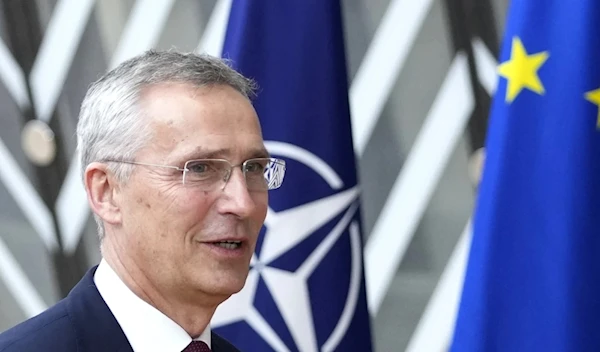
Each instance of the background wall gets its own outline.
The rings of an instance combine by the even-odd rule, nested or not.
[[[453,268],[451,257],[468,222],[474,203],[476,188],[470,173],[470,161],[474,150],[481,146],[494,74],[489,72],[503,29],[508,0],[470,1],[430,0],[343,0],[350,83],[358,86],[360,70],[367,70],[368,51],[379,52],[374,60],[391,78],[391,89],[377,81],[370,83],[369,90],[383,91],[376,100],[382,109],[352,117],[359,126],[363,123],[374,127],[358,151],[367,252],[371,241],[396,243],[395,258],[382,258],[397,265],[367,261],[367,273],[391,272],[390,280],[381,279],[375,287],[382,298],[373,310],[374,342],[378,351],[443,350],[451,329],[452,310],[457,301],[444,288],[460,285],[460,264],[447,281],[441,280],[445,269]],[[27,282],[21,283],[19,267],[46,305],[53,304],[84,269],[100,260],[94,222],[86,217],[83,234],[72,255],[62,259],[49,253],[39,235],[33,218],[41,218],[32,207],[21,206],[28,193],[22,184],[25,179],[33,191],[42,194],[42,201],[54,206],[65,189],[68,168],[75,151],[74,133],[79,106],[88,84],[113,65],[124,45],[123,39],[136,14],[143,17],[152,1],[135,0],[32,0],[28,1],[3,1],[0,10],[0,71],[4,84],[0,84],[0,140],[0,179],[0,332],[26,318],[29,314],[22,306],[23,298],[35,306],[36,299],[17,293],[27,289]],[[155,22],[157,35],[151,46],[164,49],[175,47],[187,51],[195,50],[206,33],[217,0],[164,0],[164,23]],[[26,156],[21,145],[25,123],[45,113],[59,141],[60,161],[49,167],[35,167]],[[19,104],[18,88],[11,88],[18,79],[7,80],[5,75],[14,71],[15,61],[21,65],[24,79],[40,76],[38,86],[56,93],[55,108],[45,108],[39,101],[30,106]],[[81,39],[74,41],[73,56],[61,82],[55,59],[60,61],[59,44],[39,47],[52,30],[60,34],[61,21],[52,21],[62,11],[67,14],[61,22],[70,24],[63,40],[68,43],[68,32],[78,32],[77,23],[81,24]],[[355,86],[350,98],[361,106],[369,101]],[[80,216],[76,204],[62,212],[71,217]],[[55,266],[73,268],[73,272],[56,276]],[[433,320],[441,325],[431,335],[426,328]],[[430,345],[420,345],[419,334],[425,334]],[[385,39],[379,46],[372,39],[379,35]],[[458,131],[454,137],[448,137],[454,127]],[[438,295],[442,305],[432,305]],[[406,55],[398,54],[398,48],[406,49]],[[419,193],[414,199],[408,190]],[[492,21],[481,21],[491,14]],[[35,93],[24,91],[26,98]],[[473,51],[472,39],[478,43]]]

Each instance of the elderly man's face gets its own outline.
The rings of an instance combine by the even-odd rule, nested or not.
[[[239,166],[234,169],[228,182],[208,191],[193,184],[182,184],[182,171],[166,168],[137,166],[122,191],[122,222],[127,254],[132,256],[152,284],[162,291],[171,291],[178,295],[189,295],[190,300],[199,293],[220,297],[233,294],[243,288],[249,269],[249,263],[255,248],[257,237],[266,215],[268,198],[267,191],[249,191]],[[238,165],[250,158],[267,156],[255,110],[247,99],[231,87],[221,86],[206,88],[195,88],[185,85],[172,84],[153,87],[144,93],[142,107],[155,133],[150,143],[138,153],[135,161],[154,164],[173,165],[182,168],[187,160],[210,158],[226,159],[233,165]],[[239,248],[227,248],[233,245],[217,244],[222,241],[241,241]]]

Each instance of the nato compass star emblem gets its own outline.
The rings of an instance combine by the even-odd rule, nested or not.
[[[342,192],[343,183],[337,173],[319,157],[297,146],[280,142],[266,142],[267,149],[273,154],[298,161],[320,177],[330,186],[334,194],[291,208],[276,212],[269,208],[265,222],[265,231],[261,249],[253,256],[250,271],[244,288],[218,307],[211,323],[212,329],[227,328],[229,324],[245,323],[267,344],[275,351],[334,351],[345,335],[355,313],[360,290],[362,269],[360,232],[356,217],[359,205],[357,185]],[[328,282],[317,282],[311,279],[323,261],[340,243],[340,237],[349,235],[351,258],[346,271],[335,275],[346,275],[344,287],[331,287],[336,290],[335,301],[341,301],[338,315],[326,318],[334,320],[325,331],[315,329],[316,324],[321,327],[318,307],[329,304],[330,301],[314,305],[315,301],[324,297],[314,293],[321,286],[327,286]],[[278,264],[278,259],[295,251],[303,254],[293,269],[285,268]],[[316,233],[325,231],[324,237],[309,251],[298,251],[298,247]],[[267,302],[266,310],[262,302]]]

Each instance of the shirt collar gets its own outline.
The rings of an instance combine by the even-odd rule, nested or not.
[[[163,352],[180,352],[188,346],[192,339],[182,327],[157,309],[140,298],[129,289],[105,260],[103,259],[97,268],[94,278],[97,289],[119,324],[134,351]],[[204,341],[211,348],[211,332],[208,325],[201,335],[193,340]]]

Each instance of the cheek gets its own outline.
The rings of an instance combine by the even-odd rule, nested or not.
[[[154,233],[163,238],[168,235],[168,230],[177,219],[177,214],[181,212],[182,205],[186,203],[181,197],[169,190],[156,186],[153,187],[150,186],[137,189],[131,194],[125,211],[131,223],[135,225],[141,231]]]
[[[151,205],[152,200],[150,200],[141,196],[138,196],[136,200],[136,206],[139,210],[144,211],[151,211],[152,207],[152,203]]]
[[[258,223],[259,228],[261,227],[266,217],[267,212],[268,208],[268,194],[266,193],[263,194],[257,193],[253,198],[256,206],[253,215],[253,220]]]
[[[215,200],[214,197],[211,197],[204,192],[191,192],[180,197],[176,205],[172,206],[172,216],[174,216],[183,219],[185,218],[196,223],[205,218],[209,212]]]

